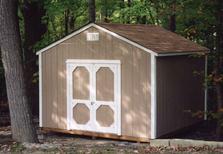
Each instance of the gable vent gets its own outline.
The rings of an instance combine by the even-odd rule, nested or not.
[[[89,33],[91,32],[87,33],[87,41],[99,41],[99,33]]]

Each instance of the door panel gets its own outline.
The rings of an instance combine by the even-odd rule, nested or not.
[[[76,99],[90,99],[90,92],[89,88],[90,84],[90,75],[89,71],[84,67],[82,66],[80,67],[76,67],[76,68],[73,72],[73,98]]]
[[[90,111],[88,107],[84,104],[80,103],[77,103],[73,108],[73,117],[77,124],[88,124],[86,123],[90,121]]]
[[[121,119],[120,84],[120,61],[114,61],[117,63],[112,63],[109,60],[101,62],[100,60],[68,60],[67,65],[67,111],[68,129],[84,130],[97,132],[110,133],[114,133],[120,135],[121,131]]]
[[[80,130],[86,130],[90,131],[91,129],[92,122],[91,121],[91,114],[92,110],[91,105],[91,100],[90,95],[91,97],[90,91],[92,66],[89,64],[80,64],[71,63],[67,64],[67,115],[68,129],[72,129],[74,128]]]
[[[101,101],[114,101],[114,74],[112,70],[111,71],[109,67],[101,67],[96,73],[96,100]]]
[[[96,111],[96,119],[100,126],[105,127],[111,127],[114,122],[114,111],[107,105],[101,105]]]
[[[111,133],[117,130],[118,130],[118,114],[117,112],[119,107],[118,104],[117,98],[117,94],[114,89],[118,87],[118,76],[117,72],[118,68],[118,65],[114,64],[95,64],[94,67],[93,72],[93,76],[95,76],[95,81],[93,81],[93,85],[95,82],[95,86],[92,86],[96,89],[94,91],[96,92],[95,95],[96,96],[94,101],[95,105],[94,104],[94,109],[96,116],[95,122],[96,124],[97,129],[102,131]]]

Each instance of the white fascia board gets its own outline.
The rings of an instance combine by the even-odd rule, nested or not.
[[[43,126],[42,119],[43,119],[42,114],[43,116],[42,109],[42,54],[40,54],[38,55],[39,59],[39,127],[42,127]]]
[[[44,48],[37,52],[36,55],[38,55],[43,52],[57,45],[70,38],[76,35],[89,28],[94,24],[92,23],[91,23],[87,25],[74,32],[67,36],[59,40]]]

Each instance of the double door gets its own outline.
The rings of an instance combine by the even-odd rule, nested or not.
[[[67,128],[70,130],[80,130],[96,132],[107,133],[111,133],[120,135],[121,131],[121,101],[120,103],[121,96],[120,87],[121,83],[120,62],[119,60],[80,60],[70,59],[66,61],[67,77]]]

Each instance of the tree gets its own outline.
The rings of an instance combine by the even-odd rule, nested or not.
[[[171,5],[170,9],[171,13],[169,19],[169,30],[173,32],[175,32],[176,28],[176,0],[174,0]]]
[[[217,97],[217,110],[219,118],[218,120],[217,129],[217,134],[218,138],[220,138],[222,134],[222,123],[223,115],[222,111],[223,107],[223,88],[222,90],[223,82],[223,43],[223,4],[222,0],[217,0],[216,19],[217,19],[216,32],[216,59],[214,71],[215,78],[214,78],[216,86],[215,86]]]
[[[34,82],[34,78],[35,78],[34,74],[38,71],[38,68],[36,64],[37,58],[37,57],[34,51],[34,45],[40,40],[42,36],[46,31],[46,25],[42,22],[42,18],[45,14],[45,10],[43,8],[43,1],[41,0],[37,1],[31,0],[25,0],[20,4],[23,20],[24,27],[20,27],[24,29],[23,44],[23,49],[24,47],[23,54],[23,59],[25,70],[26,84],[28,95],[28,99],[31,104],[32,108],[32,112],[33,114],[37,114],[38,110],[38,86],[37,82]]]
[[[38,142],[37,136],[36,134],[34,125],[32,119],[31,111],[28,102],[25,85],[24,73],[22,65],[21,48],[21,41],[19,29],[19,22],[17,14],[18,12],[18,2],[15,0],[0,0],[0,43],[2,60],[3,64],[6,83],[7,94],[10,111],[10,115],[13,139],[20,142]]]
[[[95,7],[95,0],[88,0],[89,14],[89,22],[93,22],[94,24],[96,16]]]

